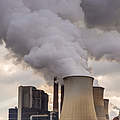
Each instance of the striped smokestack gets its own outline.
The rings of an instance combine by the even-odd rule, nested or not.
[[[62,111],[63,102],[64,98],[64,85],[61,85],[61,100],[60,111]]]
[[[104,88],[100,87],[93,87],[93,91],[94,103],[96,112],[97,120],[106,120],[104,109],[104,99],[103,101]]]
[[[53,103],[53,111],[58,112],[59,110],[58,105],[59,107],[58,102],[58,88],[57,77],[54,77],[54,90]]]
[[[104,99],[104,108],[106,119],[107,120],[109,120],[109,116],[108,109],[109,103],[109,99]]]

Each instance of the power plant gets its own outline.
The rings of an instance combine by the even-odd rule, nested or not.
[[[93,92],[93,79],[92,77],[84,76],[69,76],[64,78],[64,101],[60,120],[97,120],[97,119],[94,107]]]
[[[60,85],[61,97],[60,104],[59,101],[59,84],[57,81],[57,77],[54,77],[53,94],[53,111],[48,111],[48,95],[43,90],[39,90],[32,86],[21,86],[19,87],[18,96],[18,112],[15,111],[17,110],[13,108],[9,110],[9,120],[11,120],[11,117],[14,113],[16,120],[24,120],[22,119],[35,120],[58,120],[60,114],[60,120],[109,120],[108,105],[109,107],[109,99],[104,99],[104,88],[102,87],[93,87],[93,82],[94,78],[87,76],[68,76],[63,78],[64,82],[64,85]],[[17,118],[18,115],[18,119]]]

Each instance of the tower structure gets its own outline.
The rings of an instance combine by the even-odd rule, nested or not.
[[[94,107],[93,94],[93,79],[92,77],[84,76],[69,76],[64,78],[64,99],[62,111],[60,120],[97,120],[95,111]]]
[[[95,108],[97,119],[98,120],[106,120],[104,108],[104,98],[103,100],[104,88],[102,87],[93,87],[93,92],[94,102]]]

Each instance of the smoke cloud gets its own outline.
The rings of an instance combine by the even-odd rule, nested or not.
[[[119,108],[113,104],[111,102],[110,105],[111,105],[113,109],[120,111],[120,108]]]
[[[86,0],[33,0],[11,0],[13,1],[5,0],[0,0],[0,39],[5,42],[7,48],[11,51],[15,53],[16,57],[23,59],[32,67],[36,69],[45,75],[53,75],[61,77],[68,75],[89,75],[89,68],[87,64],[88,58],[90,57],[98,60],[102,58],[109,60],[114,60],[120,62],[120,52],[119,54],[120,48],[120,34],[116,31],[103,31],[99,30],[99,26],[107,30],[109,26],[109,29],[114,28],[114,30],[118,30],[119,26],[119,0],[114,1],[112,0],[90,0],[92,1]],[[84,26],[85,21],[88,27]],[[92,29],[87,28],[90,26]],[[103,9],[101,11],[101,5]]]
[[[75,8],[75,7],[75,5],[79,6],[79,5],[78,1],[74,2],[74,5],[72,0],[68,2],[63,1],[59,2],[54,0],[50,3],[50,9],[48,5],[48,1],[41,0],[39,4],[35,2],[36,4],[32,6],[28,6],[27,2],[32,4],[32,1],[25,1],[25,6],[22,0],[15,0],[11,2],[8,1],[10,0],[1,0],[0,3],[0,12],[1,10],[0,17],[0,31],[1,29],[0,35],[2,40],[3,38],[6,44],[6,47],[15,53],[17,57],[22,57],[29,64],[34,68],[38,69],[44,73],[55,75],[62,77],[66,75],[77,74],[86,75],[90,74],[87,71],[88,68],[87,63],[87,53],[84,49],[84,42],[82,41],[80,31],[71,21],[75,21],[79,18],[77,10],[79,7]],[[42,8],[38,10],[36,5],[43,5],[38,7]],[[54,8],[55,4],[59,5],[60,6],[53,9]],[[72,11],[72,7],[76,9]],[[66,10],[66,13],[62,12]]]
[[[82,0],[81,4],[80,5],[82,8],[84,13],[85,21],[88,27],[93,28],[91,27],[96,27],[101,28],[107,30],[116,30],[120,31],[120,0],[114,0],[116,1],[112,0]]]

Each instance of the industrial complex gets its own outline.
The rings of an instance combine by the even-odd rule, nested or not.
[[[93,86],[93,82],[94,78],[87,76],[68,76],[63,78],[64,82],[64,85],[60,85],[57,81],[57,80],[56,76],[54,79],[53,92],[53,111],[49,111],[48,108],[48,102],[49,98],[48,94],[43,91],[44,90],[39,90],[32,86],[19,86],[18,91],[18,107],[12,108],[9,109],[9,120],[60,120],[109,120],[108,105],[109,107],[109,99],[104,99],[104,88],[102,87],[95,87]],[[60,103],[58,102],[59,96],[59,86],[60,86],[61,92],[61,98]],[[113,119],[115,120],[119,120],[119,116]]]

